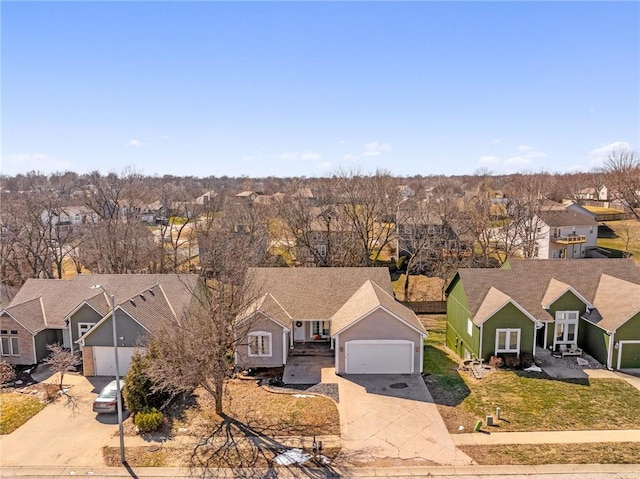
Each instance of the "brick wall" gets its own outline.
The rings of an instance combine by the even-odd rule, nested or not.
[[[2,359],[13,365],[29,365],[34,364],[33,335],[8,315],[4,315],[0,317],[0,330],[5,330],[9,333],[18,330],[19,356],[7,355],[2,355],[1,358]]]
[[[89,346],[85,346],[82,350],[83,368],[83,376],[95,376],[94,363],[93,347]]]

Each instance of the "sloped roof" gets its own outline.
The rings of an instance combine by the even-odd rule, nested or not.
[[[594,299],[594,305],[595,309],[590,312],[587,319],[607,331],[612,331],[623,325],[626,321],[635,315],[640,311],[640,285],[604,274],[602,273]]]
[[[471,314],[476,315],[492,287],[513,299],[539,321],[552,321],[553,319],[543,307],[545,298],[559,291],[560,283],[569,285],[592,304],[597,290],[601,275],[604,274],[640,285],[640,270],[631,259],[587,259],[543,260],[511,260],[509,269],[472,268],[459,270],[457,274],[463,284]],[[493,296],[488,299],[494,300]]]
[[[42,303],[39,297],[5,309],[6,313],[10,314],[13,318],[30,332],[34,334],[45,328],[45,319],[43,314]]]
[[[368,313],[379,307],[383,307],[400,318],[410,326],[424,334],[427,334],[424,328],[417,318],[413,311],[399,303],[386,291],[377,284],[370,280],[367,280],[338,310],[331,318],[331,335],[335,335],[348,327]]]
[[[488,291],[485,297],[473,318],[474,324],[479,325],[483,323],[499,310],[511,301],[511,297],[492,286]]]
[[[37,299],[41,302],[43,314],[39,317],[35,314],[29,314],[32,326],[35,332],[45,328],[65,328],[67,317],[85,301],[104,316],[111,310],[110,299],[102,290],[91,289],[93,285],[100,284],[109,294],[113,294],[118,305],[129,312],[141,315],[141,321],[153,327],[156,323],[152,316],[159,317],[165,316],[166,310],[158,301],[149,301],[158,308],[158,313],[153,313],[149,307],[130,307],[126,305],[133,298],[151,291],[158,294],[167,305],[179,317],[191,301],[191,293],[198,280],[197,275],[182,275],[168,274],[164,275],[144,274],[100,275],[78,275],[70,280],[44,279],[29,279],[23,286],[8,306],[8,310]],[[163,285],[160,289],[156,289],[159,285]]]
[[[539,212],[538,215],[548,226],[553,227],[578,226],[597,226],[598,224],[594,218],[590,216],[578,213],[574,211],[564,209],[562,210],[548,210]]]
[[[246,309],[244,313],[239,316],[239,322],[249,317],[258,311],[263,313],[284,327],[289,329],[291,325],[291,317],[270,293],[266,293],[259,298],[251,305]]]
[[[393,295],[389,273],[387,268],[282,268],[249,268],[248,272],[249,288],[254,296],[270,293],[293,320],[321,320],[331,318],[338,310],[367,280],[375,281],[388,295]]]

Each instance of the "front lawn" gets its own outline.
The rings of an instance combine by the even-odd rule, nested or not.
[[[640,455],[640,443],[626,442],[622,443],[595,443],[573,444],[526,444],[491,446],[459,446],[458,448],[475,460],[479,465],[528,465],[551,464],[636,464]]]
[[[260,467],[268,465],[282,448],[276,437],[340,435],[338,410],[334,402],[327,398],[300,391],[299,398],[291,394],[275,393],[257,385],[256,381],[235,379],[227,382],[224,400],[224,416],[218,416],[214,411],[213,399],[203,390],[197,389],[192,396],[175,404],[166,411],[167,421],[159,435],[166,436],[192,436],[186,442],[180,441],[163,443],[162,447],[127,447],[127,459],[130,465],[142,467],[175,466],[206,468],[229,467]],[[110,466],[120,465],[118,448],[105,447],[103,451],[105,463]],[[336,448],[328,448],[322,453],[333,458],[340,450]],[[134,434],[131,420],[127,420],[127,433]]]
[[[32,417],[45,407],[45,404],[32,396],[24,394],[12,392],[2,392],[0,395],[0,435],[9,434],[28,421]]]
[[[422,320],[430,334],[425,345],[424,370],[427,375],[425,381],[450,432],[457,432],[461,425],[469,433],[477,420],[484,420],[487,414],[495,414],[496,407],[500,407],[502,419],[490,431],[538,431],[604,429],[629,429],[640,428],[640,392],[622,380],[602,379],[576,380],[557,380],[540,373],[500,370],[478,380],[466,373],[459,373],[456,369],[459,359],[450,353],[444,345],[445,317],[441,316]]]
[[[225,396],[224,409],[227,419],[231,419],[241,426],[246,434],[276,436],[339,435],[339,414],[334,401],[321,396],[297,398],[290,394],[277,394],[257,385],[255,381],[232,380],[227,383]],[[208,435],[225,419],[215,414],[213,401],[207,393],[197,389],[190,405],[179,411],[173,419],[172,435]]]

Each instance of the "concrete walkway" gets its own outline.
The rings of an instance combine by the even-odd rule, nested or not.
[[[372,467],[327,469],[321,468],[233,469],[222,469],[208,473],[206,477],[245,478],[304,478],[308,479],[335,478],[425,478],[432,477],[466,479],[491,478],[510,479],[596,479],[638,479],[638,465],[627,464],[623,465],[569,465],[510,466],[443,466],[387,468]],[[184,468],[131,468],[81,467],[32,467],[0,468],[0,477],[19,477],[23,479],[38,479],[46,477],[90,476],[95,479],[120,477],[145,479],[166,478],[193,478],[194,474]]]
[[[420,375],[353,375],[344,378],[335,375],[333,368],[326,368],[322,370],[323,382],[338,383],[340,396],[338,407],[340,415],[342,442],[343,447],[338,463],[343,464],[363,464],[372,463],[378,459],[419,460],[426,460],[439,465],[455,465],[472,464],[472,460],[456,448],[425,384]]]
[[[632,430],[600,430],[566,431],[520,432],[476,433],[454,434],[451,435],[453,441],[456,446],[469,445],[490,445],[513,444],[551,444],[617,442],[640,442],[640,429]]]

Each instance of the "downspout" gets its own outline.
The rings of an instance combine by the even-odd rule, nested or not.
[[[537,330],[537,325],[540,324],[536,322],[535,324],[534,322],[533,346],[532,344],[533,348],[532,350],[533,354],[534,359],[536,355],[536,348]]]
[[[483,360],[483,323],[481,323],[479,327],[480,327],[479,347],[479,352],[478,350],[479,355],[479,359]]]
[[[336,354],[334,354],[334,363],[335,373],[338,374],[339,372],[339,358],[340,354],[339,343],[339,335],[335,335],[335,342]]]
[[[613,330],[610,334],[609,339],[608,350],[607,365],[607,369],[612,370],[613,355],[614,345],[614,337],[616,330]]]
[[[287,348],[286,333],[286,329],[283,329],[282,336],[282,349],[283,361],[283,365],[286,365],[287,361]]]
[[[544,349],[547,349],[548,329],[548,322],[545,322],[544,329]]]
[[[424,372],[424,364],[423,366],[424,358],[424,341],[426,337],[424,334],[419,335],[421,338],[419,366],[419,372],[422,373]]]
[[[35,335],[32,335],[33,354],[33,358],[34,360],[33,364],[37,364],[37,353],[36,346]]]

